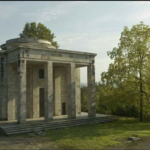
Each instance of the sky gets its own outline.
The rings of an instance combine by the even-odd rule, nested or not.
[[[21,2],[13,1],[0,1],[0,45],[4,43],[9,39],[18,38],[23,29],[26,22],[31,22],[42,23],[54,33],[56,37],[55,39],[61,47],[58,48],[62,49],[78,51],[89,52],[95,53],[98,55],[95,58],[95,79],[98,83],[101,79],[101,73],[108,70],[109,65],[112,61],[107,54],[108,51],[112,51],[113,48],[118,46],[119,41],[121,33],[126,25],[130,28],[134,25],[139,24],[142,20],[145,24],[150,25],[150,2],[148,1],[89,1],[19,1]],[[87,68],[85,67],[81,69],[81,82],[86,84],[87,80]]]

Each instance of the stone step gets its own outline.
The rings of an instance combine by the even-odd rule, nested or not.
[[[87,121],[91,120],[95,120],[95,118],[85,118],[87,119],[83,118],[85,119],[73,119],[67,120],[69,119],[61,120],[54,120],[50,122],[44,122],[46,121],[39,122],[35,122],[29,123],[29,121],[27,125],[30,126],[34,126],[36,124],[40,126],[40,125],[47,124],[57,124],[58,122],[58,125],[61,121],[61,123],[68,122],[83,121],[89,120]],[[19,128],[17,127],[22,128],[20,127],[24,128],[26,125],[12,124],[13,125],[5,126],[4,124],[3,128],[10,128],[10,126],[15,128]],[[100,118],[96,118],[96,120],[98,119]]]
[[[102,123],[113,121],[117,119],[118,118],[112,117],[98,117],[96,118],[80,119],[68,120],[56,122],[50,123],[33,124],[23,125],[19,125],[13,126],[15,125],[8,127],[9,126],[5,127],[1,127],[2,132],[6,134],[4,135],[11,135],[15,134],[24,133],[32,132],[34,130],[38,131],[39,129],[39,131],[45,129],[49,129],[47,130],[54,129],[69,127],[78,126],[91,124]]]
[[[26,128],[30,129],[28,128],[34,129],[36,125],[36,128],[45,127],[52,127],[50,126],[54,127],[53,126],[55,127],[65,125],[78,124],[83,123],[94,122],[92,123],[101,121],[106,120],[106,121],[111,119],[105,118],[104,119],[98,120],[93,120],[79,121],[81,122],[78,121],[74,122],[70,122],[70,121],[62,123],[52,124],[51,123],[38,125],[39,124],[32,126],[26,125],[26,126],[19,128],[19,124],[17,129],[16,126],[15,128],[13,127],[7,128],[7,132],[8,131],[17,130],[15,129],[19,130],[18,129],[21,130]],[[6,129],[6,128],[2,128],[5,129]]]
[[[2,129],[8,132],[11,132],[16,131],[23,132],[25,130],[29,130],[29,129],[33,131],[34,129],[38,130],[36,129],[41,129],[39,130],[46,128],[53,128],[51,129],[56,128],[58,128],[56,127],[61,128],[63,126],[67,126],[71,125],[69,126],[73,125],[84,124],[94,123],[98,122],[96,123],[103,122],[107,122],[115,119],[105,119],[107,118],[99,120],[92,121],[88,121],[84,122],[86,121],[82,122],[72,122],[74,123],[69,122],[57,124],[58,125],[54,124],[53,125],[51,124],[46,124],[48,125],[43,124],[40,126],[34,125],[34,127],[31,127],[27,125],[23,128],[19,129],[21,128],[16,128],[16,129],[9,127],[11,128],[4,129],[4,128]]]
[[[84,124],[83,123],[81,124],[75,124],[67,125],[63,125],[59,127],[57,126],[58,127],[54,127],[48,128],[50,127],[44,128],[37,129],[36,127],[36,131],[41,131],[42,129],[46,129],[50,130],[55,129],[64,128],[78,126],[87,125],[99,123],[104,123],[109,122],[111,121],[100,121],[102,122],[97,122],[91,123],[93,122]],[[22,131],[18,130],[20,131],[7,132],[7,135],[17,134],[24,133],[28,133],[33,131],[33,129],[27,129]]]
[[[107,119],[111,119],[116,117],[98,117],[94,118],[96,117],[92,118],[80,119],[73,119],[67,120],[69,119],[65,120],[58,121],[46,122],[41,122],[37,124],[36,125],[36,126],[47,125],[45,124],[49,125],[53,125],[56,124],[54,125],[58,124],[68,122],[72,123],[70,122],[78,122],[91,121],[98,120]],[[2,127],[6,129],[11,127],[12,128],[18,128],[16,129],[20,128],[23,128],[27,126],[33,127],[32,126],[34,127],[35,125],[36,124],[34,123],[30,124],[24,125],[18,125],[4,126]]]
[[[19,130],[9,131],[5,131],[7,135],[17,134],[21,133],[25,133],[32,132],[35,128],[36,131],[40,131],[44,129],[49,129],[47,130],[54,129],[63,128],[68,127],[79,126],[93,124],[99,123],[103,123],[112,121],[114,120],[108,120],[110,121],[106,120],[102,120],[104,121],[91,122],[85,123],[74,124],[66,125],[68,124],[59,126],[46,127],[36,128],[36,127],[33,129],[34,128],[30,129],[32,128],[27,128],[23,130]]]

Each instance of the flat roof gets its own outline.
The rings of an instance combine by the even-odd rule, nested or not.
[[[86,55],[95,56],[98,54],[94,53],[80,51],[70,50],[63,49],[49,48],[34,46],[28,45],[28,43],[38,43],[51,45],[51,43],[49,41],[45,40],[38,39],[26,38],[14,38],[16,39],[11,39],[6,41],[6,44],[2,44],[1,47],[3,47],[7,49],[7,44],[13,44],[18,43],[17,47],[15,47],[9,50],[4,50],[0,51],[0,53],[8,53],[13,51],[19,48],[23,48],[37,50],[50,51],[59,53],[60,52],[62,53],[73,54]],[[22,43],[22,44],[26,44],[24,45],[18,45]]]

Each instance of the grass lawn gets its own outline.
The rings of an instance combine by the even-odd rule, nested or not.
[[[98,124],[90,125],[83,126],[70,128],[66,128],[54,130],[49,130],[47,133],[46,137],[50,139],[50,140],[54,142],[61,148],[70,149],[68,148],[79,149],[102,149],[123,144],[126,139],[127,138],[133,136],[144,137],[149,136],[150,138],[150,122],[145,122],[141,123],[140,124],[139,119],[127,118],[120,118],[119,120],[114,122],[102,124]],[[45,137],[44,135],[43,138]]]

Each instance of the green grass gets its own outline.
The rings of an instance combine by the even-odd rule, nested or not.
[[[120,118],[119,120],[114,122],[102,124],[98,124],[90,125],[83,126],[70,128],[66,128],[54,130],[49,130],[47,134],[47,137],[58,144],[60,148],[85,149],[102,149],[110,146],[114,146],[122,144],[122,141],[131,136],[136,136],[141,137],[150,136],[150,122],[146,122],[140,123],[138,119],[130,118]]]

